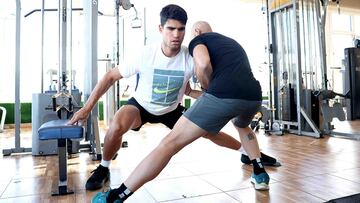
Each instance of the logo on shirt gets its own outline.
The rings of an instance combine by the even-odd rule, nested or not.
[[[167,106],[172,104],[176,102],[177,101],[179,92],[183,84],[184,78],[184,71],[172,70],[165,70],[155,69],[154,72],[153,83],[152,87],[153,91],[152,92],[152,103],[160,104],[163,105]]]
[[[154,93],[159,94],[165,94],[170,93],[179,89],[180,88],[166,89],[158,89],[157,87],[153,89]]]

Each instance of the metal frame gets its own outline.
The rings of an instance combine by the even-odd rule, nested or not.
[[[98,0],[94,0],[90,3],[86,1],[83,2],[85,23],[85,31],[84,33],[86,41],[85,46],[85,65],[88,69],[88,71],[85,71],[84,83],[84,97],[85,103],[89,98],[91,93],[98,81],[98,57],[97,53],[98,47]],[[90,147],[91,153],[96,154],[94,159],[101,160],[102,155],[100,139],[96,138],[99,136],[99,129],[96,122],[92,119],[97,119],[98,111],[98,104],[96,104],[91,113],[88,119],[86,127],[86,141],[90,141]]]
[[[306,35],[305,29],[318,29],[318,39],[319,45],[313,45],[312,49],[320,52],[320,64],[322,80],[321,85],[322,89],[326,89],[326,69],[324,35],[324,26],[323,24],[325,17],[320,18],[320,2],[317,0],[306,0],[307,12],[307,21],[304,20],[305,16],[301,16],[300,10],[304,12],[304,0],[293,0],[290,2],[270,10],[268,0],[267,2],[268,18],[269,42],[272,46],[272,58],[269,53],[269,60],[273,62],[269,67],[271,75],[270,80],[271,93],[270,98],[271,109],[273,110],[270,121],[273,122],[279,122],[288,132],[301,135],[311,136],[317,138],[322,137],[322,132],[309,115],[307,109],[304,108],[301,103],[305,97],[302,92],[303,80],[303,67],[305,70],[305,74],[308,74],[307,69],[307,56],[301,56],[303,50],[305,53],[305,45],[311,43],[310,40],[316,37]],[[279,69],[282,66],[289,69],[288,76],[290,79],[295,73],[295,79],[294,83],[287,83],[295,85],[295,93],[297,117],[296,121],[284,121],[282,117],[282,111],[283,105],[279,95],[280,88],[279,83],[281,79]],[[282,29],[282,14],[277,21],[276,16],[277,12],[284,12],[286,17],[288,18],[285,24],[289,28],[290,32],[284,32],[279,34],[285,34],[289,45],[285,42],[285,47],[277,48],[282,41],[278,41],[277,34],[275,27],[279,24]],[[305,75],[305,83],[309,80],[313,89],[315,87],[314,82],[315,78],[312,74],[313,67],[310,65],[310,73],[309,78]],[[279,55],[279,49],[283,50],[290,50],[292,47],[291,53]],[[304,121],[313,131],[308,131],[304,130]],[[286,60],[291,64],[285,62],[282,64],[279,63]],[[314,25],[318,28],[310,27]],[[301,46],[303,41],[304,47]],[[299,32],[302,28],[303,32]],[[300,24],[301,19],[303,24]],[[309,18],[310,11],[311,13]]]
[[[41,15],[41,47],[41,93],[44,93],[44,80],[43,82],[44,74],[44,57],[43,59],[44,53],[44,31],[45,9],[45,0],[42,0]]]
[[[271,124],[274,122],[278,122],[284,126],[288,132],[300,135],[304,135],[319,138],[324,134],[328,134],[332,136],[338,136],[360,140],[360,134],[345,133],[334,130],[329,119],[325,119],[320,116],[318,127],[309,115],[309,110],[300,103],[306,98],[301,86],[306,90],[316,90],[327,91],[327,73],[326,54],[325,31],[325,25],[327,9],[330,0],[292,0],[292,4],[288,3],[281,6],[270,11],[269,6],[269,1],[267,1],[269,46],[272,45],[272,58],[270,53],[269,56],[270,82],[271,91],[270,100],[272,112],[270,120]],[[276,13],[289,8],[294,9],[293,18],[291,30],[292,34],[296,37],[294,53],[295,57],[293,68],[296,72],[296,97],[297,121],[284,121],[281,117],[282,104],[278,97],[279,91],[278,81],[279,79],[279,62],[277,59],[278,49],[277,45],[283,41],[278,42],[275,27],[277,22],[274,17]],[[319,106],[324,105],[328,105],[329,101],[321,99]],[[308,131],[302,130],[305,122],[312,131]],[[303,78],[305,81],[302,83]],[[273,59],[273,65],[271,62]]]
[[[3,132],[4,126],[5,121],[7,112],[5,108],[1,106],[0,105],[0,109],[2,112],[0,120],[0,133],[1,133]]]
[[[21,18],[21,2],[20,0],[16,0],[16,24],[15,45],[15,104],[14,108],[15,124],[15,148],[7,149],[3,149],[3,155],[9,155],[12,153],[18,153],[31,152],[31,148],[25,148],[21,147],[20,130],[21,117],[20,110],[20,56],[20,40]]]
[[[116,21],[116,60],[115,64],[118,66],[120,62],[120,40],[120,36],[119,38],[120,32],[120,19],[119,21],[120,15],[120,11],[119,13],[120,7],[120,0],[115,0]],[[115,91],[116,95],[115,99],[116,105],[116,110],[120,109],[120,81],[117,81],[116,83],[116,87]],[[123,31],[124,33],[124,24],[122,21],[122,36],[124,36]],[[124,43],[124,37],[122,37],[122,46]],[[122,48],[124,47],[123,45]],[[123,49],[122,50],[123,52]]]
[[[58,83],[58,91],[61,91],[66,90],[66,85],[62,83],[65,79],[66,82],[66,78],[62,78],[66,75],[67,69],[67,25],[68,21],[67,16],[67,0],[59,0],[59,9],[58,7],[59,13],[58,11],[59,17],[59,64],[59,68],[58,73],[60,81]]]
[[[115,87],[114,85],[106,92],[104,100],[104,122],[105,126],[110,126],[110,122],[111,123],[116,112],[116,108],[115,91]],[[99,62],[105,62],[106,64],[106,72],[109,71],[113,68],[112,65],[113,65],[111,59],[107,58],[105,59],[98,59]]]
[[[355,133],[357,134],[351,133],[346,133],[335,131],[331,130],[333,131],[330,131],[330,135],[336,137],[348,138],[351,139],[360,141],[360,133]]]
[[[84,94],[85,102],[89,97],[91,92],[97,83],[98,58],[97,54],[98,32],[98,14],[103,15],[102,13],[98,11],[98,0],[94,0],[89,3],[84,1],[84,8],[72,8],[72,0],[68,5],[66,0],[59,0],[59,5],[58,9],[45,9],[45,0],[42,0],[42,5],[41,9],[36,9],[26,14],[25,17],[26,17],[37,11],[41,11],[41,19],[42,27],[41,34],[42,38],[41,43],[41,76],[43,79],[44,69],[43,56],[44,52],[44,11],[58,11],[59,15],[59,78],[66,72],[67,68],[72,66],[72,55],[71,46],[72,36],[67,32],[72,30],[72,10],[83,10],[85,19],[85,27],[84,38],[88,41],[84,44],[88,47],[86,49],[85,66],[90,69],[85,72],[85,86]],[[21,17],[21,0],[16,0],[16,33],[15,42],[16,46],[15,51],[15,121],[15,148],[7,149],[3,149],[3,154],[8,155],[15,153],[31,152],[32,148],[22,148],[20,142],[20,86],[20,39]],[[98,122],[93,120],[98,118],[98,105],[92,110],[92,111],[87,124],[85,140],[90,141],[90,145],[88,144],[82,145],[81,148],[90,148],[91,152],[96,152],[96,159],[101,159],[101,143],[97,136],[99,136],[99,129],[97,125]],[[126,10],[127,10],[134,6],[127,0],[115,0],[117,15],[116,13],[117,23],[117,59],[116,63],[119,64],[119,9],[121,5]],[[41,93],[44,93],[44,85],[42,80],[41,83]],[[65,88],[59,81],[59,88]],[[72,71],[70,71],[70,81],[72,78]],[[120,99],[116,102],[120,104]],[[73,86],[71,81],[70,88]],[[71,95],[71,88],[69,92]]]
[[[51,9],[51,11],[59,11],[59,69],[58,73],[60,79],[66,73],[67,67],[71,67],[72,54],[71,49],[71,33],[72,3],[67,4],[67,0],[59,0],[59,5],[58,9]],[[15,101],[15,148],[7,149],[3,149],[3,154],[7,156],[13,153],[18,153],[31,152],[33,148],[25,148],[21,147],[20,130],[21,115],[20,106],[20,51],[21,15],[21,0],[16,0],[16,31],[15,42],[16,46],[15,51]],[[97,45],[97,13],[98,15],[97,7],[97,1],[91,1],[96,4],[96,8],[92,9],[96,12],[91,14],[91,18],[96,19],[96,26],[93,26],[93,31],[88,33],[94,33],[90,39],[90,43],[94,45],[93,40]],[[36,11],[41,11],[42,34],[42,38],[44,37],[44,11],[47,11],[44,7],[45,1],[43,0],[41,10],[38,9],[26,15],[27,16]],[[44,43],[43,38],[41,41],[41,74],[43,78],[43,63]],[[93,80],[94,86],[97,82],[97,66],[90,71],[85,71],[88,72],[94,73],[95,76]],[[62,82],[59,81],[58,91],[66,90],[66,86],[63,86]],[[89,58],[97,64],[97,55]],[[97,54],[97,46],[93,46],[91,50],[94,50],[93,53]],[[41,81],[41,92],[43,93],[44,90],[43,85],[43,81]],[[93,114],[97,115],[97,107],[93,112]],[[89,39],[87,34],[85,39]],[[71,77],[72,71],[70,71],[70,78]],[[92,132],[95,130],[91,130],[88,132]],[[90,140],[96,141],[94,138]],[[100,142],[96,145],[100,146]],[[71,88],[69,92],[71,95]],[[95,134],[99,136],[99,133]],[[96,139],[97,142],[100,139]],[[67,32],[70,31],[70,34]],[[101,153],[101,151],[97,153]]]

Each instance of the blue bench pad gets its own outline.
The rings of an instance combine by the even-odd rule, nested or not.
[[[39,138],[40,140],[59,139],[64,138],[71,139],[75,139],[82,138],[83,136],[83,127],[76,125],[67,125],[68,120],[53,120],[45,123],[41,125],[41,126],[38,130]]]

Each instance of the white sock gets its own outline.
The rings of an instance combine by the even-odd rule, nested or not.
[[[104,166],[102,167],[107,167],[108,168],[111,162],[112,161],[107,161],[102,159],[100,165]]]
[[[263,166],[260,158],[256,158],[256,162],[257,162],[260,168],[265,168]]]
[[[248,155],[243,147],[241,146],[238,150],[241,154]]]

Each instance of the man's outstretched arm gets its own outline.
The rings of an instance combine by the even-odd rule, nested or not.
[[[72,118],[68,123],[69,124],[74,124],[79,121],[80,121],[84,122],[87,118],[89,113],[93,108],[102,95],[106,93],[106,92],[114,83],[122,78],[122,77],[118,69],[119,68],[113,68],[105,74],[101,80],[97,83],[86,103],[80,110],[76,112]]]

